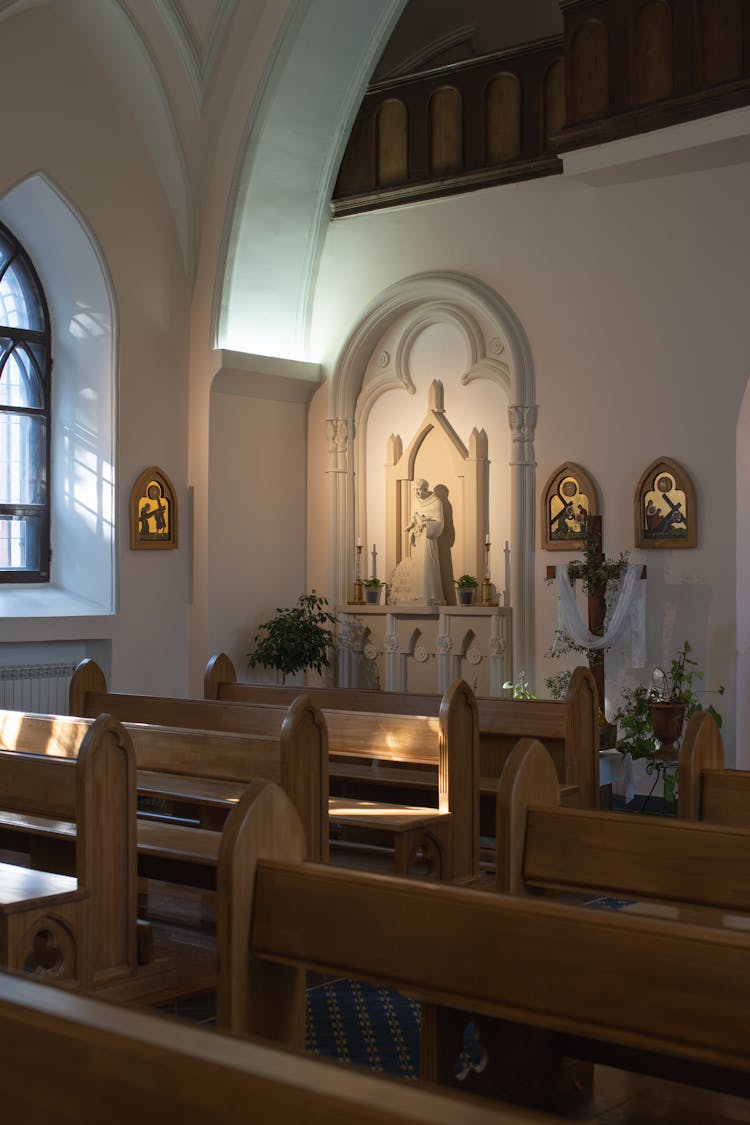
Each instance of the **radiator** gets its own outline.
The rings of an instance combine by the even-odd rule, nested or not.
[[[44,664],[0,667],[0,709],[18,710],[48,714],[66,714],[68,710],[69,685],[76,665],[72,663],[50,663]]]

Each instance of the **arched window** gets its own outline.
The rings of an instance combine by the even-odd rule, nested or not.
[[[43,582],[49,580],[50,506],[49,474],[50,454],[50,389],[51,355],[49,314],[40,281],[28,256],[9,230],[0,224],[0,582]]]

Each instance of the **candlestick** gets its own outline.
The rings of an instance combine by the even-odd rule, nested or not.
[[[481,604],[485,606],[492,606],[496,604],[493,600],[492,595],[492,585],[490,577],[490,543],[488,534],[485,541],[485,559],[484,576],[482,584],[482,597]]]
[[[362,549],[361,543],[358,539],[355,552],[355,564],[353,604],[359,605],[364,604],[364,589],[362,577]]]
[[[377,578],[377,553],[376,546],[373,542],[372,553],[372,565],[371,578]]]

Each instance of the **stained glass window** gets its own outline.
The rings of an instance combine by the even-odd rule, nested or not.
[[[50,383],[51,365],[50,326],[46,302],[40,281],[28,255],[9,231],[0,224],[0,582],[37,582],[49,580],[50,531],[49,522]]]

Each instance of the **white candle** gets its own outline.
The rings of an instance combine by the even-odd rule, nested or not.
[[[485,538],[485,544],[488,545],[490,544],[490,537],[489,532],[487,532]]]
[[[357,538],[356,545],[358,548],[362,546],[361,537],[358,536]]]

